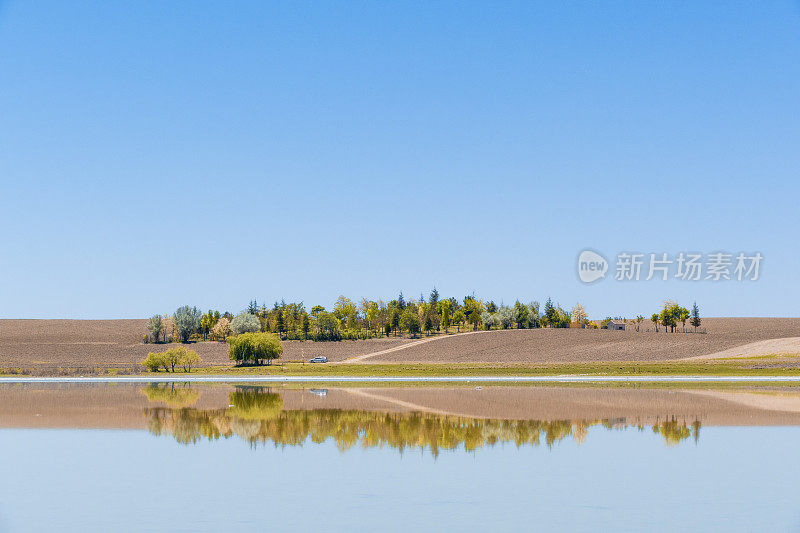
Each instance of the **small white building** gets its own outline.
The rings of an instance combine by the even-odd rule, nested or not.
[[[624,320],[623,320],[614,319],[610,320],[607,326],[608,331],[609,330],[625,330],[626,328],[626,324]]]

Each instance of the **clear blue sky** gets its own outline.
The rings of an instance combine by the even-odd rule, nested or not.
[[[668,297],[689,305],[696,298],[706,316],[799,316],[800,78],[800,5],[796,2],[174,2],[0,2],[0,219],[2,223],[0,317],[123,318],[169,312],[181,304],[238,311],[250,300],[293,300],[330,305],[340,293],[355,299],[418,295],[436,285],[442,294],[507,301],[552,298],[568,308],[580,300],[592,316],[650,314]],[[604,252],[760,251],[765,257],[759,282],[667,282],[580,284],[574,271],[577,252],[588,247]]]

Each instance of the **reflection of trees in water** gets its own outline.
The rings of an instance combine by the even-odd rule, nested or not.
[[[158,401],[166,403],[169,407],[186,407],[194,404],[199,397],[199,392],[191,388],[188,383],[152,383],[142,389],[142,392],[146,395],[149,401],[154,402]]]
[[[579,444],[585,441],[589,426],[601,425],[610,429],[628,428],[624,420],[559,420],[553,421],[476,419],[419,412],[389,413],[366,411],[327,409],[305,410],[283,410],[281,395],[259,388],[246,388],[230,393],[230,407],[226,409],[204,410],[189,408],[145,408],[149,429],[155,435],[170,434],[180,443],[193,443],[203,439],[211,440],[235,435],[253,444],[272,442],[277,445],[300,445],[308,439],[318,444],[332,438],[342,452],[358,444],[366,448],[388,446],[402,451],[407,448],[430,449],[434,456],[441,451],[463,447],[469,451],[499,443],[539,446],[542,440],[548,447],[570,436]],[[700,422],[695,422],[691,427],[673,418],[654,424],[653,431],[662,435],[668,445],[676,444],[692,435],[699,436]]]
[[[675,445],[686,439],[691,435],[691,431],[685,423],[679,423],[677,420],[673,419],[664,422],[659,425],[653,425],[653,431],[660,434],[668,445]]]

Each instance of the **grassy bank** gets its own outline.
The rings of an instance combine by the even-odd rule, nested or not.
[[[703,361],[557,363],[537,364],[445,363],[313,364],[289,362],[263,366],[212,365],[194,368],[188,373],[145,372],[142,367],[131,366],[121,367],[99,365],[71,367],[45,368],[41,367],[0,369],[0,376],[52,376],[145,375],[174,376],[177,381],[184,375],[232,375],[241,376],[254,375],[386,377],[423,377],[446,376],[462,377],[479,376],[548,376],[571,375],[608,376],[688,376],[800,376],[800,359],[794,357],[772,356],[742,359],[726,359]]]
[[[750,376],[778,375],[785,376],[800,376],[800,363],[795,360],[791,362],[781,359],[776,361],[761,359],[756,363],[752,361],[731,360],[707,362],[694,361],[631,363],[596,362],[586,363],[518,364],[486,364],[478,363],[444,364],[421,363],[413,364],[320,364],[287,363],[279,365],[256,367],[241,367],[219,366],[203,367],[192,371],[193,374],[320,376],[371,376],[380,377],[389,376],[412,377],[447,376],[547,376],[562,375],[635,376],[649,375]]]

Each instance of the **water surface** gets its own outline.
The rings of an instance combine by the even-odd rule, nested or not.
[[[0,385],[0,531],[60,530],[175,531],[351,530],[470,530],[535,528],[573,530],[795,530],[799,529],[797,445],[800,440],[800,396],[796,388],[659,389],[527,386],[440,387],[301,388],[170,383],[145,385]]]

